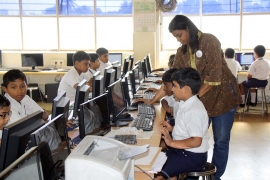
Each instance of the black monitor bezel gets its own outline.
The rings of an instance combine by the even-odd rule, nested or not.
[[[21,56],[21,63],[22,67],[40,67],[44,66],[44,58],[43,53],[22,53]],[[35,57],[35,59],[34,57],[36,64],[35,66],[31,65],[23,65],[23,56],[30,56]],[[37,61],[36,59],[37,58],[39,60]],[[34,56],[39,56],[37,57]]]
[[[238,61],[241,66],[246,66],[250,65],[255,61],[254,57],[254,53],[252,52],[238,52],[240,53],[235,53],[235,60]],[[245,63],[244,65],[242,62],[241,56],[242,54],[251,55],[253,56],[253,62],[248,64]],[[239,59],[238,60],[238,55],[241,55],[239,57],[241,58]]]
[[[115,77],[114,82],[121,78],[121,66],[122,68],[121,64],[115,64],[114,63],[113,68],[116,72],[115,73]]]
[[[74,53],[67,53],[66,59],[67,57],[67,63],[66,61],[67,66],[74,66],[73,59],[73,57]]]
[[[103,77],[100,73],[100,71],[98,71],[93,74],[93,79],[92,83],[93,81],[92,90],[92,98],[94,98],[99,96],[104,92],[104,75]],[[103,82],[102,84],[102,88],[101,86],[97,86],[96,83],[98,77],[100,77],[101,76],[100,80],[101,79],[102,79],[101,81]]]
[[[65,92],[64,90],[60,92],[53,100],[52,106],[52,110],[51,119],[55,118],[57,116],[56,113],[57,104],[61,101],[62,98],[66,97],[66,90]]]

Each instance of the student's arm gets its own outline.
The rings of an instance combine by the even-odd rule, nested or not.
[[[153,88],[149,88],[144,91],[152,91],[156,93],[158,90],[159,89]]]
[[[162,99],[161,102],[162,107],[164,108],[167,113],[172,114],[173,112],[173,108],[169,106],[167,101],[164,99]]]
[[[42,119],[45,121],[47,121],[49,116],[49,114],[44,110],[43,112]]]
[[[166,95],[163,89],[164,88],[160,88],[156,93],[152,100],[151,99],[152,104],[153,104],[159,100]]]
[[[152,72],[160,71],[164,71],[164,68],[160,68],[152,70]]]

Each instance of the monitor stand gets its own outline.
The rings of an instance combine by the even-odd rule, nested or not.
[[[117,120],[115,123],[111,123],[111,126],[114,127],[128,126],[129,124],[129,122],[125,122]]]

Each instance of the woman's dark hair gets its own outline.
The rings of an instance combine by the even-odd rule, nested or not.
[[[169,32],[171,33],[175,30],[188,30],[189,34],[189,45],[191,48],[193,55],[198,49],[199,42],[198,33],[198,29],[190,19],[185,16],[181,15],[176,15],[171,21],[169,25]],[[188,45],[182,45],[182,51],[184,54],[188,51],[187,50]]]
[[[4,95],[0,94],[0,109],[2,109],[2,108],[10,106],[10,102]]]
[[[191,88],[192,92],[193,95],[198,94],[199,90],[201,86],[201,79],[200,75],[198,71],[192,68],[183,68],[176,71],[172,74],[171,80],[174,81],[175,81],[179,84],[180,88],[183,88],[185,86],[189,86]]]
[[[99,58],[99,55],[95,53],[90,53],[89,56],[90,56],[90,60],[91,62],[95,62],[95,60]]]
[[[259,57],[263,57],[265,55],[265,51],[266,51],[264,46],[262,45],[258,45],[254,48],[254,52],[258,54]]]
[[[17,79],[21,79],[21,80],[25,81],[26,85],[27,84],[27,80],[25,74],[21,71],[17,69],[13,69],[11,70],[10,70],[4,74],[3,79],[3,83],[2,85],[7,88],[8,84],[11,82],[13,82],[17,80]]]

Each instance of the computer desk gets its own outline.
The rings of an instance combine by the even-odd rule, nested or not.
[[[150,139],[137,139],[137,145],[143,145],[148,144],[153,147],[159,147],[160,142],[161,138],[161,134],[159,128],[159,122],[163,121],[165,118],[165,111],[162,107],[160,103],[155,103],[154,106],[156,110],[156,116],[154,122],[153,130],[154,132]],[[135,180],[149,180],[150,178],[145,174],[143,172],[135,171]],[[69,137],[72,139],[79,135],[79,130],[77,129],[70,132],[68,132]],[[137,115],[137,111],[129,111],[130,115],[135,118]],[[119,129],[116,127],[112,127],[112,129]]]

